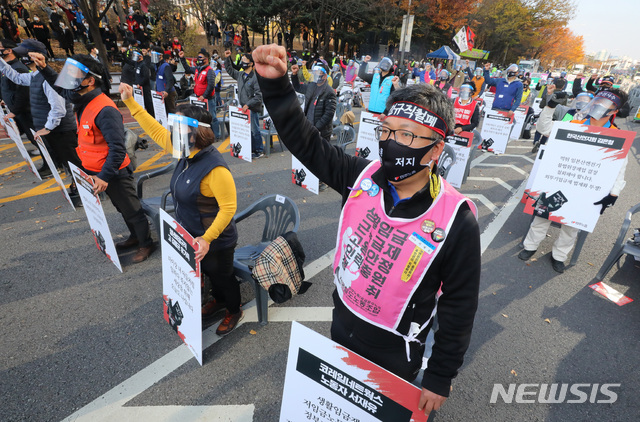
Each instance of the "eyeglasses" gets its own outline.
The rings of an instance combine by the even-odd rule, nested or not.
[[[375,136],[378,141],[384,141],[388,140],[391,135],[393,135],[394,140],[399,143],[406,146],[411,146],[415,138],[419,138],[434,141],[438,141],[438,138],[430,137],[425,137],[416,135],[410,131],[401,129],[397,130],[393,130],[387,127],[381,125],[375,128]]]

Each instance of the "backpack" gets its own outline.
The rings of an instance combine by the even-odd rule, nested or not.
[[[304,281],[304,274],[303,267],[305,256],[302,246],[294,232],[288,232],[277,238],[267,246],[256,260],[252,273],[253,278],[268,292],[271,299],[276,303],[284,303],[295,295],[305,293],[312,284]]]

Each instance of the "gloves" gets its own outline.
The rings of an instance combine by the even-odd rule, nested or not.
[[[594,205],[602,205],[600,212],[601,216],[604,213],[605,209],[614,205],[618,197],[610,194],[603,198],[599,201],[594,203]]]

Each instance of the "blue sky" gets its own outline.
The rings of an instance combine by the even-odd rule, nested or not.
[[[569,27],[575,34],[584,36],[585,52],[595,52],[605,49],[609,51],[615,56],[628,56],[640,61],[640,0],[576,0],[576,11],[575,18],[569,22]]]

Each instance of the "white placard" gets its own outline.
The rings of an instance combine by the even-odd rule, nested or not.
[[[483,142],[488,141],[492,141],[492,143],[487,150],[497,153],[495,154],[502,154],[505,152],[513,126],[513,118],[508,117],[507,112],[501,111],[491,110],[486,112],[482,126],[481,135]]]
[[[518,140],[522,132],[529,107],[528,106],[520,105],[514,112],[514,121],[513,130],[511,131],[510,140]]]
[[[22,157],[29,166],[29,170],[33,173],[38,180],[42,181],[41,177],[37,170],[37,169],[23,143],[20,134],[19,130],[14,120],[10,119],[8,123],[4,123],[4,118],[0,115],[0,121],[2,121],[5,129],[10,138],[13,140]]]
[[[208,101],[201,101],[195,96],[190,96],[189,99],[191,105],[194,105],[206,109],[204,110],[208,110]]]
[[[84,210],[92,232],[97,247],[122,273],[122,269],[113,240],[104,212],[99,196],[94,194],[94,184],[91,177],[72,163],[69,162],[71,172],[76,184],[79,195],[82,201]]]
[[[61,178],[54,163],[43,141],[40,136],[36,134],[36,132],[31,129],[34,138],[37,143],[42,154],[43,158],[49,167],[54,178],[64,196],[64,197],[74,210],[76,209],[69,196],[64,183]]]
[[[528,213],[579,229],[592,232],[600,216],[601,205],[593,205],[609,194],[636,135],[636,132],[582,125],[568,122],[555,122],[531,187],[531,195],[539,199],[538,203],[531,198],[527,199],[524,211]]]
[[[151,91],[152,101],[156,120],[165,127],[167,127],[167,114],[165,105],[163,97],[161,93],[157,91]]]
[[[292,183],[298,186],[300,186],[315,194],[319,194],[319,179],[299,161],[296,157],[292,155]]]
[[[542,99],[541,97],[536,97],[538,98],[535,98],[532,106],[534,111],[534,113],[535,115],[539,115],[542,110],[542,109],[540,106]]]
[[[195,260],[196,247],[199,247],[192,236],[164,210],[160,209],[160,217],[163,287],[163,317],[188,347],[201,365],[203,356],[201,306],[201,276],[200,263]]]
[[[531,187],[532,185],[540,165],[541,159],[543,157],[546,144],[544,145],[540,145],[537,155],[526,183],[525,190],[521,199],[521,203],[526,203],[527,198],[531,191]]]
[[[469,132],[461,132],[460,134],[447,136],[446,141],[453,149],[455,152],[456,160],[449,170],[446,179],[450,184],[456,188],[460,188],[465,174],[467,163],[469,159],[473,140],[473,133]]]
[[[356,156],[362,157],[372,161],[379,160],[379,151],[378,142],[375,137],[375,128],[381,124],[379,117],[381,115],[363,111],[361,113],[356,146]]]
[[[342,421],[423,422],[427,420],[424,411],[417,410],[421,390],[410,383],[297,322],[292,322],[291,334],[279,422],[320,421]]]
[[[241,107],[234,107],[230,106],[229,109],[230,146],[231,156],[250,162],[252,161],[251,134],[251,129],[250,110],[243,111]]]
[[[145,107],[144,96],[143,91],[141,86],[137,85],[132,85],[133,91],[133,95],[135,102],[136,102],[144,108]]]
[[[486,90],[483,94],[483,98],[485,105],[485,110],[490,110],[492,109],[492,105],[495,98],[495,93],[489,92],[487,86],[487,92]]]

